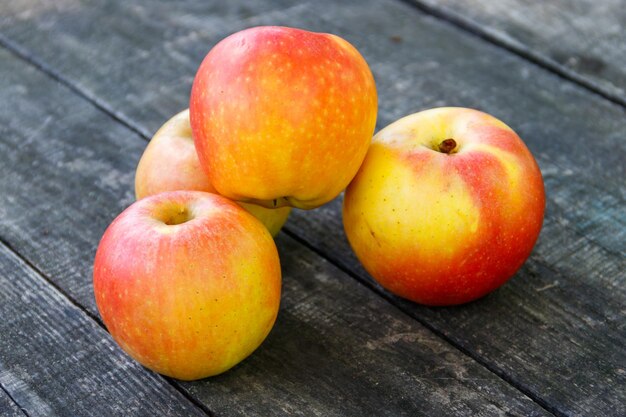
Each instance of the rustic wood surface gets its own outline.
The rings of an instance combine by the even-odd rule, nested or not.
[[[19,407],[9,396],[3,389],[0,389],[0,415],[7,417],[25,417],[26,415]]]
[[[624,29],[626,25],[626,5],[623,0],[557,0],[532,2],[521,0],[405,0],[413,3],[426,11],[486,38],[587,87],[621,104],[626,104],[626,43],[624,39]]]
[[[0,243],[0,318],[0,334],[0,385],[28,415],[48,416],[59,415],[117,415],[174,416],[179,415],[200,416],[205,414],[160,376],[146,371],[122,352],[111,339],[107,332],[5,246]]]
[[[489,415],[495,412],[522,415],[544,415],[545,411],[520,392],[465,355],[293,239],[282,235],[278,240],[283,272],[283,299],[279,322],[267,341],[255,355],[224,376],[192,383],[172,382],[219,415],[271,415],[272,411],[303,415],[366,415],[379,412],[385,415],[410,415],[415,409],[428,414]],[[3,106],[0,119],[4,127],[0,144],[0,191],[8,197],[0,221],[3,239],[90,316],[97,317],[91,283],[91,270],[96,245],[107,224],[132,200],[132,172],[146,143],[137,135],[28,64],[0,50],[0,73],[11,74],[0,82],[0,92],[12,97],[11,106]],[[85,389],[98,389],[79,376],[96,378],[124,358],[118,379],[139,380],[149,388],[159,379],[148,371],[144,372],[108,340],[105,346],[94,345],[88,354],[48,349],[75,362],[62,365],[68,379],[76,378],[86,383]],[[24,401],[19,404],[36,415],[47,415],[48,409],[64,414],[87,413],[84,403],[68,401],[65,409],[42,400],[48,408]],[[7,316],[11,310],[23,323],[19,326],[40,334],[32,317],[13,305],[7,305]],[[26,357],[0,345],[0,349],[19,365]],[[91,369],[81,361],[86,355],[102,365]],[[50,396],[64,392],[60,387],[44,385]],[[42,289],[24,285],[23,290],[37,295]],[[139,391],[146,399],[166,394]],[[27,394],[38,389],[29,382],[23,387]],[[0,380],[12,396],[16,387]],[[70,333],[66,342],[70,349],[76,343]],[[37,363],[43,373],[51,365],[47,363]],[[115,358],[103,361],[110,351],[115,350]],[[115,389],[134,391],[133,387],[123,385]],[[44,355],[46,346],[31,355]],[[39,91],[47,91],[46,98],[39,98]],[[127,407],[113,411],[135,412]],[[91,317],[81,317],[96,327]],[[100,405],[108,408],[110,397]],[[148,408],[145,414],[159,414]],[[94,415],[103,411],[94,407]],[[10,301],[15,291],[5,297]],[[6,270],[16,269],[9,263]],[[23,342],[24,349],[33,347]]]
[[[385,292],[363,271],[346,243],[341,224],[339,200],[312,212],[295,212],[278,242],[285,275],[285,290],[280,318],[269,339],[255,355],[231,372],[217,378],[191,383],[165,381],[138,367],[123,368],[139,380],[159,381],[152,389],[182,390],[188,398],[172,396],[180,407],[194,407],[193,402],[220,415],[280,414],[343,415],[377,411],[381,414],[491,414],[622,415],[626,413],[625,289],[626,216],[624,212],[624,167],[626,123],[624,107],[531,62],[405,3],[394,1],[288,3],[268,1],[204,4],[200,2],[109,2],[87,6],[76,0],[61,0],[53,4],[27,0],[1,6],[0,41],[8,51],[0,52],[0,238],[67,296],[97,326],[91,283],[91,262],[99,237],[110,220],[132,200],[133,171],[145,142],[164,120],[185,106],[196,66],[214,43],[233,31],[258,24],[281,24],[338,33],[360,48],[374,71],[380,95],[379,128],[404,114],[439,105],[460,105],[479,108],[500,117],[521,134],[539,161],[546,184],[548,203],[544,229],[532,257],[512,281],[485,299],[457,308],[431,309],[403,301]],[[78,362],[73,373],[94,372]],[[3,315],[20,315],[18,307],[13,306]],[[529,41],[527,46],[541,54],[547,53]],[[487,22],[486,30],[501,30]]]

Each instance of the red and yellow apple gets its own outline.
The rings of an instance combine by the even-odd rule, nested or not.
[[[501,286],[520,268],[530,254],[541,229],[545,204],[544,188],[541,174],[535,160],[519,136],[504,123],[486,113],[464,108],[437,108],[410,115],[391,124],[377,134],[357,175],[346,190],[343,208],[344,227],[351,246],[364,267],[383,287],[400,296],[426,305],[450,305],[464,303],[478,298]]]
[[[176,191],[163,193],[137,201],[116,218],[104,233],[96,254],[93,275],[95,298],[101,317],[114,339],[129,355],[148,368],[165,375],[184,380],[194,380],[224,372],[251,354],[267,336],[275,321],[279,307],[281,287],[281,273],[277,250],[272,238],[260,221],[231,201],[219,195],[194,191]]]
[[[167,191],[186,190],[191,190],[217,193],[206,174],[202,169],[195,150],[189,119],[189,111],[185,110],[176,115],[166,122],[156,133],[144,151],[137,168],[135,179],[135,193],[137,199]],[[291,211],[290,207],[270,209],[254,204],[237,202],[244,208],[261,221],[268,229],[273,237],[277,234],[286,221]]]
[[[256,27],[233,34],[217,44],[204,59],[194,79],[190,102],[190,116],[195,144],[201,163],[216,190],[222,195],[235,200],[253,202],[269,207],[291,206],[306,209],[315,208],[333,199],[344,189],[356,173],[367,151],[375,126],[377,111],[377,95],[373,76],[365,60],[353,46],[338,36],[284,27]]]

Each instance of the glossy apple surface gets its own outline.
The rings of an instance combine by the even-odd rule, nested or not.
[[[253,202],[270,207],[287,205],[305,209],[315,208],[333,199],[345,188],[357,171],[367,151],[375,125],[377,112],[377,96],[373,76],[365,60],[351,44],[337,36],[283,27],[256,27],[236,33],[219,42],[206,56],[195,77],[190,99],[190,116],[196,148],[202,165],[219,193],[234,200]]]
[[[116,218],[104,233],[95,257],[93,281],[96,302],[102,319],[116,342],[131,356],[146,367],[165,375],[184,380],[193,380],[222,373],[250,355],[263,341],[273,326],[279,308],[281,275],[278,253],[272,237],[259,221],[235,203],[215,194],[191,191],[178,191],[163,193],[137,201]]]
[[[381,285],[397,295],[426,305],[450,305],[464,303],[478,298],[501,286],[519,269],[531,252],[541,229],[545,204],[544,187],[540,171],[532,155],[517,134],[501,121],[485,113],[465,108],[436,108],[411,115],[391,124],[376,135],[360,170],[346,191],[343,209],[344,226],[349,242],[365,268]]]
[[[167,191],[190,190],[218,193],[201,167],[194,146],[189,119],[189,111],[185,110],[176,115],[166,122],[156,133],[146,148],[137,167],[135,179],[135,193],[137,199]],[[286,221],[291,211],[290,207],[270,209],[254,204],[237,202],[243,207],[260,220],[268,229],[273,237],[278,233]]]

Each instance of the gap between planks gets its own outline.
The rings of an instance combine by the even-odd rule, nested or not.
[[[395,300],[390,294],[376,287],[374,283],[363,278],[358,274],[343,266],[336,263],[326,255],[323,251],[316,248],[285,225],[281,231],[330,263],[362,285],[369,289],[395,307],[404,314],[416,321],[453,347],[482,366],[490,372],[510,385],[522,393],[545,410],[554,415],[560,417],[564,417],[567,415],[560,412],[553,406],[548,403],[542,398],[535,395],[529,390],[506,374],[505,372],[483,360],[479,355],[475,355],[441,331],[427,321],[420,318],[404,308],[399,304]]]
[[[144,129],[136,125],[124,115],[117,112],[105,103],[82,89],[70,81],[44,62],[32,54],[27,50],[0,33],[0,45],[12,53],[19,58],[30,64],[44,73],[90,103],[95,107],[102,111],[113,119],[145,139],[149,141],[151,137],[150,133]]]
[[[626,97],[606,91],[587,78],[544,56],[521,44],[509,41],[489,32],[472,20],[450,14],[445,11],[433,6],[426,4],[419,0],[397,0],[416,9],[425,14],[447,23],[463,31],[473,35],[481,39],[486,42],[503,49],[563,79],[573,83],[583,88],[587,91],[623,108],[626,108]]]
[[[26,416],[26,417],[30,417],[30,416],[26,411],[13,397],[4,386],[0,383],[0,390],[6,394],[10,401],[12,401],[22,414]]]
[[[39,277],[58,292],[72,304],[88,317],[95,322],[108,333],[108,330],[99,317],[93,314],[67,293],[64,289],[59,286],[29,260],[16,250],[0,235],[0,245],[4,246],[9,251],[21,261],[29,268],[35,272]],[[155,373],[158,377],[162,378],[186,399],[209,417],[215,417],[215,414],[204,404],[189,394],[181,385],[171,378]],[[24,409],[10,394],[1,384],[0,387],[27,417],[29,416]]]

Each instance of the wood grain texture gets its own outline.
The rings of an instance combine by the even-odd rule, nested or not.
[[[212,406],[218,415],[361,416],[469,415],[550,414],[500,380],[495,380],[491,373],[435,337],[422,326],[330,264],[292,239],[280,233],[277,242],[281,257],[284,276],[282,305],[277,324],[265,344],[253,355],[233,371],[207,381],[182,384],[193,396]]]
[[[534,59],[604,93],[626,105],[626,36],[624,29],[626,22],[626,6],[622,0],[556,0],[536,2],[513,0],[490,1],[486,0],[408,0],[448,18],[517,52]]]
[[[205,414],[157,375],[148,372],[121,352],[103,329],[4,246],[0,244],[0,335],[0,384],[29,416],[47,416],[158,415],[186,415],[201,416]],[[13,406],[14,415],[21,415]],[[1,412],[3,416],[12,414]]]
[[[243,25],[243,21],[291,7],[300,8],[297,4],[291,5],[286,0],[258,0],[247,2],[181,0],[173,4],[166,0],[132,2],[99,0],[90,3],[72,0],[62,0],[51,2],[44,0],[27,0],[3,4],[0,19],[0,32],[16,41],[27,40],[40,44],[41,48],[36,59],[40,58],[60,74],[88,73],[103,80],[107,86],[93,90],[93,84],[86,80],[86,85],[79,81],[78,86],[86,91],[91,99],[108,107],[109,111],[124,120],[131,118],[165,120],[175,112],[188,106],[188,99],[180,96],[181,90],[188,94],[195,70],[200,62],[191,61],[181,48],[192,42],[206,53],[216,38]],[[130,61],[137,68],[141,68],[141,77],[130,76]],[[44,46],[55,44],[70,54],[59,54]],[[110,107],[111,96],[126,103],[121,107]],[[123,110],[132,106],[137,113],[128,114]],[[142,129],[142,134],[151,135],[154,129]],[[85,60],[80,69],[75,67],[75,62]],[[166,40],[166,44],[159,43],[155,50],[155,40]],[[125,86],[126,92],[121,91],[118,87]],[[56,41],[49,42],[48,34]],[[205,34],[214,34],[208,40]]]
[[[0,386],[0,415],[4,417],[25,417],[26,415],[20,408],[9,396]]]
[[[169,115],[186,106],[192,74],[209,47],[231,31],[257,24],[283,24],[337,33],[347,38],[361,50],[372,66],[380,93],[379,128],[406,114],[432,106],[459,105],[480,108],[502,119],[520,133],[540,162],[548,193],[547,220],[533,257],[511,283],[479,302],[451,309],[429,309],[398,300],[381,291],[360,267],[345,242],[341,228],[338,200],[317,211],[293,214],[289,228],[295,234],[356,277],[368,283],[406,311],[559,414],[623,414],[625,401],[624,300],[624,256],[626,237],[623,184],[626,128],[624,110],[515,56],[427,16],[406,5],[391,1],[331,4],[319,2],[289,6],[284,12],[265,9],[260,16],[239,16],[224,26],[215,25],[212,7],[190,9],[190,3],[154,9],[139,1],[131,11],[120,5],[110,5],[102,19],[113,19],[121,26],[133,25],[137,32],[149,30],[154,21],[168,20],[168,29],[151,33],[134,53],[119,53],[115,41],[123,32],[100,34],[83,41],[83,47],[101,51],[87,59],[73,44],[81,37],[68,22],[77,19],[87,25],[99,22],[97,9],[82,9],[77,1],[63,0],[57,12],[37,16],[37,6],[27,1],[15,7],[31,8],[24,20],[8,19],[0,25],[2,33],[76,86],[88,97],[95,97],[141,132],[153,132]],[[112,80],[97,75],[103,66],[120,75]],[[195,24],[187,26],[186,16],[193,14]]]
[[[226,375],[192,383],[171,382],[221,416],[280,415],[360,416],[365,415],[548,415],[539,405],[299,243],[284,236],[279,239],[284,278],[284,296],[279,321],[261,350]],[[96,244],[105,227],[132,199],[133,171],[146,142],[87,102],[27,64],[0,49],[0,103],[10,103],[0,105],[0,236],[91,313],[96,314],[91,285],[91,270]],[[163,380],[134,364],[110,341],[109,336],[59,295],[47,302],[46,292],[57,293],[33,278],[5,295],[2,317],[10,317],[9,327],[17,329],[30,329],[42,343],[29,343],[13,336],[0,342],[3,364],[9,364],[10,373],[0,381],[21,403],[30,403],[37,412],[39,401],[62,414],[67,414],[60,404],[96,413],[142,396],[153,408],[169,399],[153,399],[154,392],[162,388]],[[13,261],[0,258],[7,281],[14,281],[8,271],[17,270],[17,277],[24,274]],[[28,295],[32,314],[19,301],[19,291]],[[111,385],[111,391],[90,393],[105,382]],[[69,338],[63,348],[56,346],[56,335]],[[146,414],[167,415],[146,407]],[[71,392],[59,391],[65,383],[72,387]],[[133,386],[142,377],[143,388]],[[35,379],[47,382],[34,386]],[[97,344],[91,333],[99,334]],[[61,311],[53,310],[52,301]]]

